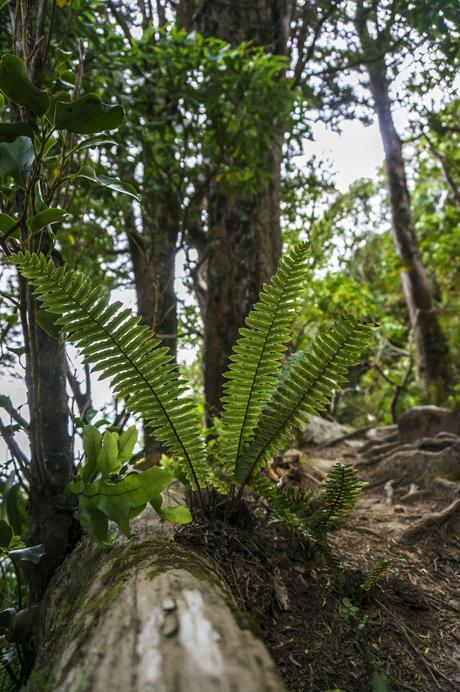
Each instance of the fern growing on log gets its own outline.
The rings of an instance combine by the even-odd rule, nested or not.
[[[307,272],[308,247],[302,243],[293,248],[281,262],[279,269],[269,285],[264,285],[260,299],[246,319],[233,353],[226,380],[221,431],[216,446],[222,453],[221,468],[217,468],[208,455],[200,430],[200,422],[192,401],[185,395],[186,385],[166,348],[162,347],[149,328],[139,324],[140,320],[118,302],[110,304],[107,291],[99,286],[94,286],[88,277],[63,267],[58,267],[43,255],[20,251],[10,259],[36,289],[36,294],[46,311],[59,315],[56,323],[81,352],[94,371],[101,372],[100,379],[109,378],[116,397],[125,399],[129,412],[141,415],[147,424],[155,430],[156,437],[178,458],[192,487],[198,491],[202,507],[206,509],[207,488],[212,487],[227,495],[229,507],[239,501],[246,486],[266,498],[278,516],[317,542],[355,502],[361,486],[352,467],[339,465],[333,469],[318,502],[319,509],[312,511],[310,496],[287,489],[280,490],[259,473],[270,458],[285,446],[293,429],[307,419],[310,414],[321,412],[329,404],[334,393],[344,382],[349,368],[359,362],[361,352],[369,345],[370,327],[346,313],[336,317],[329,328],[320,330],[310,349],[292,354],[282,366],[292,322],[296,317]]]

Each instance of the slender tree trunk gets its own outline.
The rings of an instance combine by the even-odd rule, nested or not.
[[[55,576],[41,606],[36,638],[36,664],[26,689],[30,692],[46,689],[51,692],[224,692],[240,690],[246,692],[282,692],[285,688],[265,647],[244,624],[244,620],[216,564],[193,550],[172,542],[172,528],[161,523],[151,510],[147,510],[132,522],[132,539],[119,538],[110,552],[103,551],[87,539],[83,540]]]
[[[177,300],[174,286],[176,249],[178,233],[178,221],[174,221],[171,214],[172,208],[166,205],[159,205],[149,217],[148,210],[143,216],[143,232],[139,233],[136,229],[133,207],[129,207],[124,215],[133,269],[138,308],[143,323],[150,327],[176,358],[177,348]],[[147,465],[157,464],[163,449],[147,425],[144,429],[144,446]]]
[[[201,273],[206,287],[204,308],[202,314],[204,325],[204,378],[208,423],[220,411],[224,372],[228,366],[229,356],[245,317],[257,299],[263,282],[268,280],[275,272],[281,252],[280,205],[282,143],[284,131],[280,131],[261,166],[268,175],[255,195],[224,193],[216,180],[211,183],[207,202],[208,220],[208,240],[203,254],[200,259],[203,269]],[[291,3],[285,0],[257,0],[251,3],[241,0],[230,3],[222,0],[197,4],[191,0],[180,0],[177,11],[178,22],[186,27],[197,28],[204,36],[213,36],[234,44],[249,40],[275,54],[287,54]]]
[[[356,24],[364,53],[369,59],[367,65],[370,89],[372,94],[385,154],[385,163],[392,217],[392,230],[395,247],[402,264],[401,281],[418,352],[418,373],[421,386],[428,399],[443,402],[449,383],[448,360],[447,346],[440,327],[434,304],[432,291],[425,268],[421,260],[411,209],[411,203],[402,151],[402,145],[394,124],[384,58],[375,59],[376,51],[381,53],[381,49],[370,36],[363,11],[358,11]]]
[[[69,430],[69,414],[66,384],[66,362],[64,342],[62,338],[57,339],[42,330],[36,319],[40,306],[27,282],[19,276],[20,311],[26,358],[25,378],[29,411],[30,472],[29,493],[29,534],[27,538],[28,545],[43,544],[45,553],[38,565],[28,565],[30,586],[29,599],[32,604],[40,600],[53,574],[75,542],[73,514],[69,508],[65,490],[73,475],[72,451]],[[34,20],[30,14],[30,9],[26,3],[17,3],[16,12],[12,19],[13,33],[17,38],[15,48],[18,55],[28,62],[30,78],[34,81],[39,81],[43,70],[44,49],[47,26],[47,3],[43,0],[34,4]],[[47,253],[51,251],[48,235],[44,233],[36,235],[30,243],[28,249]],[[18,218],[25,213],[28,218],[36,212],[33,202],[25,200],[24,192],[17,194]],[[21,229],[23,243],[28,238],[29,232],[24,220]],[[13,118],[18,121],[23,120],[20,110],[13,110]],[[26,111],[25,116],[30,123],[34,125],[34,116]],[[30,47],[35,44],[35,52],[32,58],[29,54]]]

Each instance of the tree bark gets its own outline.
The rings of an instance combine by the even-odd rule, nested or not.
[[[43,544],[46,553],[38,565],[29,565],[28,570],[30,590],[29,601],[34,604],[40,600],[54,572],[71,548],[74,541],[74,522],[65,494],[65,490],[73,474],[72,447],[69,432],[69,413],[66,383],[66,362],[64,340],[48,335],[37,323],[36,316],[40,306],[27,282],[18,276],[21,323],[23,333],[26,361],[25,378],[29,411],[30,470],[29,475],[29,532],[27,539],[28,545]],[[28,66],[30,78],[35,82],[39,80],[44,67],[46,30],[48,6],[46,2],[36,3],[34,18],[28,15],[30,9],[23,3],[19,3],[12,21],[12,35],[16,36],[15,50],[20,57],[29,62],[32,30],[35,29],[35,52]],[[17,209],[19,218],[32,216],[36,211],[33,200],[26,199],[22,191],[17,194]],[[51,247],[47,233],[40,233],[35,236],[27,247],[32,250],[50,253]],[[32,126],[36,117],[30,112],[13,109],[12,114],[15,121],[27,120]],[[25,219],[20,226],[23,244],[30,237]]]
[[[263,282],[268,281],[276,270],[281,253],[280,205],[282,144],[284,132],[279,131],[261,167],[267,175],[255,195],[224,193],[216,180],[211,182],[207,200],[208,222],[208,238],[204,252],[200,258],[201,272],[206,288],[202,316],[204,324],[204,383],[208,423],[212,423],[212,417],[220,412],[223,387],[223,374],[228,366],[230,354],[246,315],[257,300]],[[263,46],[271,53],[287,55],[290,21],[291,1],[261,0],[250,3],[240,0],[230,3],[224,0],[196,4],[193,0],[181,0],[177,9],[177,21],[182,25],[199,30],[203,35],[216,37],[235,45],[247,40]]]
[[[371,91],[385,153],[385,166],[391,207],[393,240],[398,255],[402,263],[401,280],[418,354],[418,375],[421,386],[427,399],[442,402],[445,398],[449,383],[448,355],[447,346],[439,323],[434,304],[432,291],[425,268],[422,262],[412,216],[411,203],[402,151],[402,144],[394,124],[386,72],[385,58],[374,59],[376,55],[381,55],[382,49],[377,39],[372,38],[368,29],[366,11],[359,2],[356,25],[363,51],[367,59],[367,69]]]
[[[174,543],[172,527],[161,523],[152,511],[147,510],[132,522],[132,539],[118,538],[111,551],[103,551],[87,539],[83,539],[55,576],[41,606],[36,644],[37,655],[36,664],[26,689],[30,692],[46,689],[50,692],[209,692],[240,690],[247,692],[281,692],[285,688],[265,647],[244,624],[244,616],[239,612],[217,565],[192,550]]]

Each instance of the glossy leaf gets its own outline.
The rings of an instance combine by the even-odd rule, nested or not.
[[[91,134],[116,129],[122,123],[124,116],[124,111],[120,105],[113,106],[103,103],[97,94],[89,94],[77,100],[70,103],[58,101],[56,105],[55,120],[55,124],[57,128],[80,134]]]
[[[97,175],[92,167],[88,166],[84,166],[77,174],[77,177],[85,178],[101,186],[116,192],[128,195],[138,200],[141,198],[131,184],[123,182],[117,178],[113,178],[103,175]]]
[[[34,233],[49,225],[60,222],[69,214],[65,210],[57,208],[47,208],[30,218],[27,223],[30,231]]]
[[[12,176],[17,185],[24,186],[31,167],[35,159],[35,154],[33,144],[29,137],[20,136],[10,143],[0,143],[0,174]]]
[[[11,216],[7,214],[0,212],[0,235],[10,235],[10,231],[17,225],[17,221]],[[19,228],[17,232],[13,233],[12,236],[17,237],[19,233]]]
[[[40,544],[33,546],[9,551],[8,554],[12,559],[18,560],[24,562],[31,562],[34,564],[38,564],[45,553],[44,545]]]
[[[29,76],[25,63],[15,55],[11,54],[4,54],[0,62],[0,88],[7,97],[15,103],[28,108],[34,113],[39,116],[43,115],[48,109],[50,101],[47,92],[40,90],[34,85]]]
[[[130,473],[117,482],[112,482],[101,480],[94,482],[86,488],[86,496],[92,503],[99,510],[111,520],[115,521],[123,534],[129,537],[130,533],[129,526],[129,520],[143,509],[146,503],[152,500],[157,501],[161,498],[161,493],[173,480],[172,476],[166,470],[156,467],[152,467],[141,473],[137,472]]]
[[[84,480],[88,480],[91,475],[96,471],[96,461],[102,445],[102,434],[96,426],[90,425],[84,426],[82,437],[86,462],[81,472],[81,476]]]
[[[76,150],[79,151],[89,148],[93,148],[99,146],[108,144],[110,145],[114,145],[117,143],[113,139],[104,135],[96,135],[83,140],[77,145]]]
[[[103,436],[102,441],[102,445],[97,457],[96,464],[98,470],[105,476],[112,472],[118,470],[121,465],[118,460],[118,434],[115,432],[106,431]]]
[[[136,443],[138,435],[137,430],[135,426],[132,426],[129,428],[120,435],[119,441],[119,445],[118,460],[123,463],[130,460],[132,456],[134,447]]]
[[[24,499],[21,493],[21,486],[16,482],[7,494],[6,505],[8,520],[16,536],[23,536],[27,528],[27,513]]]

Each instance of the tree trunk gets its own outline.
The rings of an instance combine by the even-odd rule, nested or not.
[[[172,218],[168,205],[159,205],[160,209],[156,210],[155,219],[143,213],[143,234],[137,232],[132,206],[128,208],[125,214],[125,221],[134,275],[138,311],[143,323],[150,327],[176,358],[177,350],[177,298],[174,290],[176,249],[179,223]],[[144,429],[144,448],[147,465],[157,464],[163,449],[147,425]]]
[[[267,182],[260,183],[258,192],[253,195],[224,193],[216,180],[211,184],[207,201],[208,221],[208,239],[204,254],[200,259],[203,269],[201,273],[206,285],[205,304],[202,314],[204,325],[204,380],[208,425],[220,410],[224,372],[227,368],[230,354],[246,315],[257,300],[263,282],[270,279],[277,267],[281,252],[280,205],[282,144],[284,131],[280,131],[261,167],[267,174]],[[287,55],[291,5],[288,0],[257,0],[251,3],[241,0],[229,3],[225,0],[217,0],[198,4],[190,0],[180,0],[177,11],[177,21],[188,28],[197,28],[203,35],[216,37],[235,45],[247,40],[265,47],[269,52]]]
[[[244,624],[244,616],[239,612],[217,565],[191,550],[173,542],[173,528],[161,522],[151,510],[147,510],[132,522],[132,539],[118,538],[111,551],[103,551],[87,539],[83,539],[55,576],[41,606],[36,644],[37,655],[36,664],[26,689],[30,692],[45,689],[49,692],[204,692],[242,690],[246,692],[280,692],[285,689],[264,646]]]
[[[418,352],[418,373],[421,386],[428,400],[443,401],[449,384],[448,359],[447,346],[440,327],[433,300],[433,295],[425,267],[422,263],[412,216],[410,195],[408,187],[402,150],[402,144],[394,125],[384,58],[375,59],[375,55],[381,53],[382,49],[369,33],[364,12],[361,8],[358,12],[356,24],[364,53],[368,59],[367,68],[370,89],[372,94],[385,154],[385,163],[391,210],[393,239],[397,253],[402,263],[401,281]]]
[[[73,474],[72,452],[69,431],[69,413],[66,383],[66,359],[63,339],[51,336],[40,327],[36,319],[40,306],[27,282],[18,273],[19,299],[19,310],[25,350],[25,380],[29,413],[29,425],[30,463],[27,470],[29,484],[28,513],[29,522],[28,545],[44,544],[45,554],[38,565],[27,565],[29,581],[29,601],[34,604],[40,600],[53,574],[73,545],[74,520],[68,506],[65,490]],[[32,9],[21,3],[17,4],[15,14],[11,14],[12,35],[16,37],[14,48],[17,55],[26,61],[31,81],[38,82],[42,72],[47,19],[47,4],[42,2]],[[22,248],[43,252],[55,258],[47,232],[36,234],[31,240],[26,220],[36,213],[34,202],[22,189],[16,196],[17,217],[21,219],[21,232]],[[11,114],[14,121],[35,124],[35,114],[12,104]],[[32,55],[30,50],[36,40]]]

